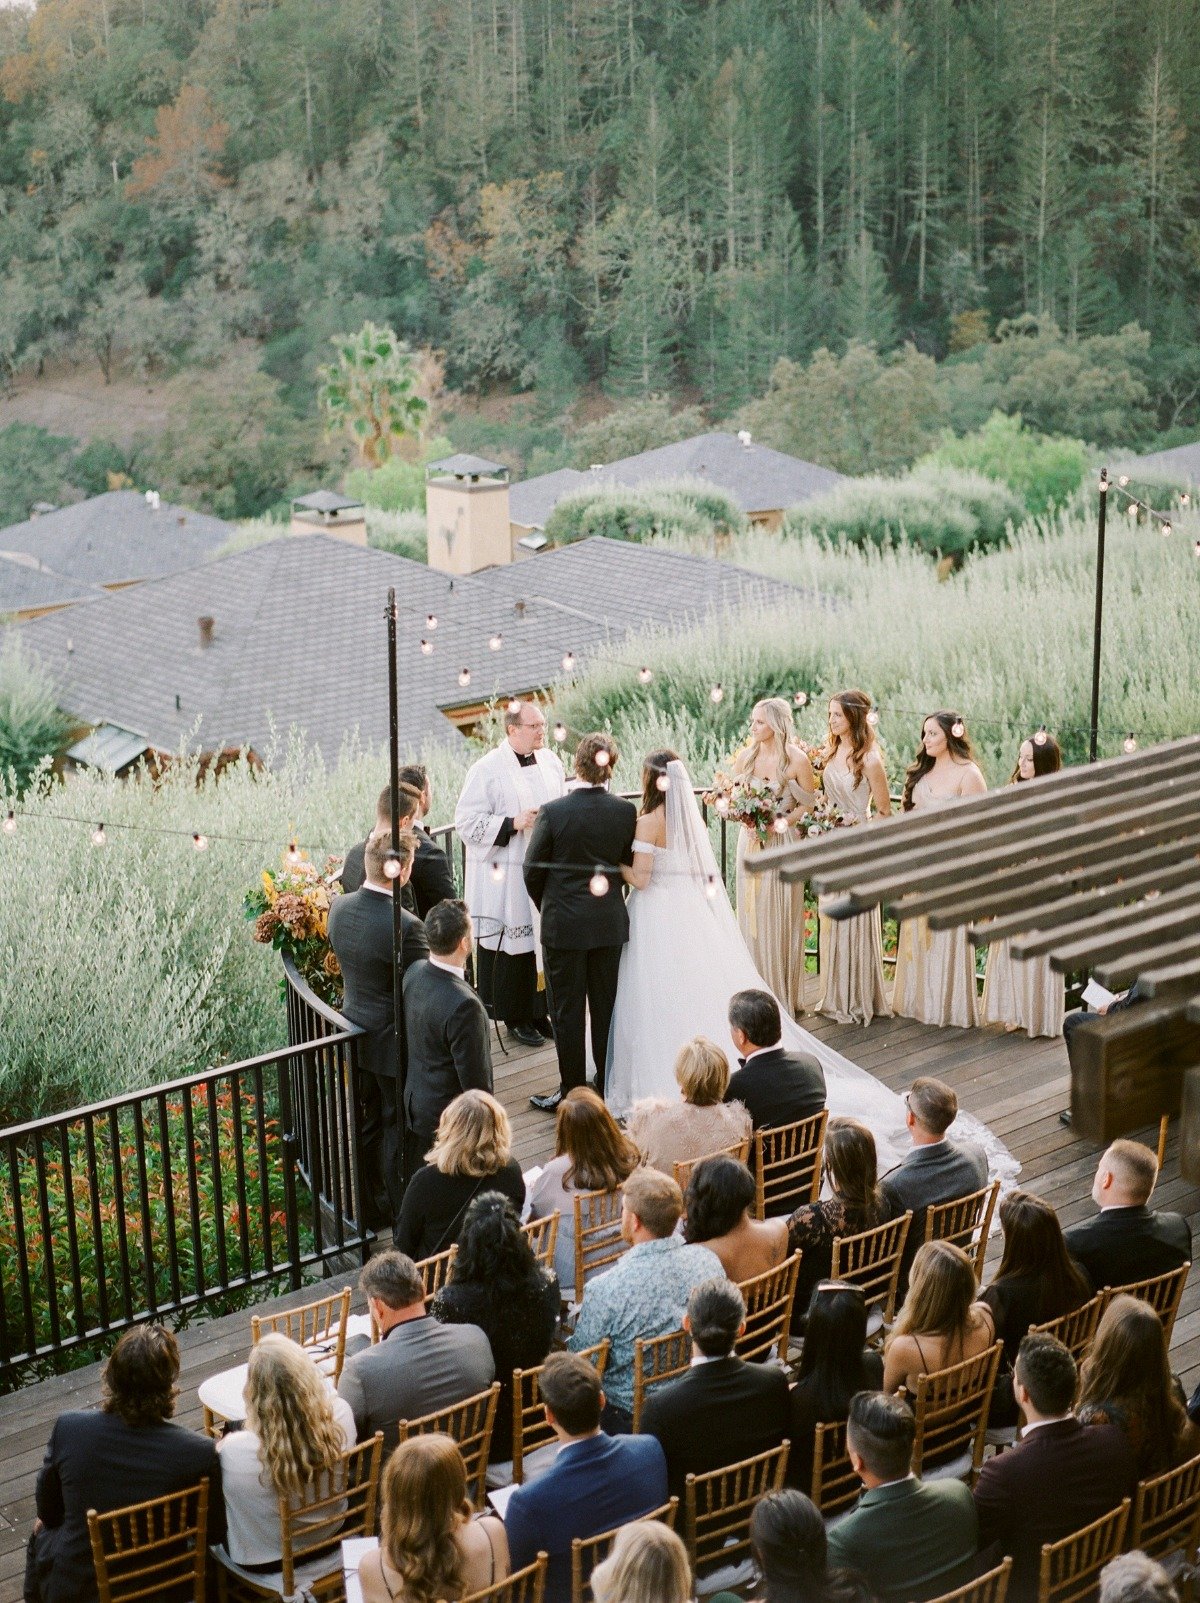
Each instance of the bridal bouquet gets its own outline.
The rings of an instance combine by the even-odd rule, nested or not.
[[[721,815],[753,829],[762,848],[768,845],[776,829],[776,821],[784,817],[787,810],[781,806],[778,794],[770,781],[749,776],[732,777],[719,770],[714,775],[712,788],[702,797],[705,804],[712,807]]]
[[[306,981],[323,1000],[335,1006],[341,1004],[341,972],[328,939],[328,913],[333,898],[339,891],[340,859],[330,858],[321,871],[303,854],[283,853],[279,869],[263,869],[260,883],[246,893],[243,913],[252,924],[252,939],[289,955]]]
[[[831,796],[820,788],[802,826],[805,834],[814,836],[837,829],[852,826],[855,820],[844,815]]]

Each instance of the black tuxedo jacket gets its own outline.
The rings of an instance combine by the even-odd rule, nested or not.
[[[1169,1272],[1192,1259],[1191,1227],[1181,1215],[1141,1206],[1106,1210],[1067,1228],[1063,1233],[1069,1253],[1080,1262],[1097,1288],[1123,1285]]]
[[[342,971],[345,990],[343,1008],[344,1015],[367,1032],[362,1048],[361,1067],[380,1078],[396,1078],[398,1071],[394,1023],[393,982],[392,897],[365,886],[359,890],[334,898],[329,913],[329,937]],[[422,922],[406,910],[402,915],[402,961],[405,969],[429,954]]]
[[[779,1127],[805,1119],[821,1111],[826,1106],[826,1086],[823,1068],[815,1057],[779,1047],[755,1055],[732,1075],[724,1101],[741,1101],[750,1112],[754,1129]]]
[[[787,1433],[789,1391],[785,1372],[773,1364],[748,1363],[733,1356],[695,1366],[676,1381],[654,1389],[647,1399],[642,1418],[641,1432],[658,1437],[667,1459],[668,1495],[685,1496],[685,1480],[689,1473],[698,1475],[778,1447]]]
[[[456,898],[457,891],[450,863],[445,852],[424,829],[413,830],[417,841],[411,877],[402,889],[402,906],[423,920],[431,908],[442,900]],[[365,839],[346,852],[339,877],[345,893],[360,890],[365,882]]]
[[[609,888],[605,896],[595,897],[588,886],[597,866],[631,865],[637,814],[633,804],[599,787],[583,786],[541,806],[526,849],[525,884],[531,899],[541,912],[541,937],[544,945],[571,951],[623,945],[628,939],[628,919],[619,872],[608,873]],[[551,863],[572,865],[569,871],[544,866]]]
[[[432,1136],[443,1110],[461,1091],[472,1089],[493,1090],[489,1026],[485,1008],[472,988],[455,975],[422,960],[406,971],[404,979],[405,1024],[408,1047],[404,1108],[407,1126],[422,1137]]]

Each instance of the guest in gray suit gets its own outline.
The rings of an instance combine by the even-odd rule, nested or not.
[[[422,1279],[412,1260],[403,1253],[388,1250],[371,1259],[363,1269],[359,1282],[380,1332],[379,1343],[355,1351],[346,1359],[337,1392],[352,1408],[360,1443],[382,1429],[385,1454],[398,1444],[398,1423],[451,1406],[487,1388],[495,1378],[494,1362],[487,1337],[476,1326],[443,1324],[427,1315]]]
[[[913,1214],[901,1270],[900,1295],[906,1290],[911,1261],[924,1240],[926,1212],[930,1206],[956,1200],[982,1188],[988,1181],[988,1162],[983,1148],[976,1143],[951,1141],[945,1134],[959,1111],[955,1090],[933,1077],[919,1077],[906,1095],[907,1124],[914,1145],[901,1164],[882,1180],[882,1190],[891,1218],[911,1209]]]

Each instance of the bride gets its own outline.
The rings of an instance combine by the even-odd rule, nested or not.
[[[605,1079],[606,1100],[615,1115],[626,1115],[636,1101],[647,1096],[678,1100],[673,1063],[682,1044],[700,1034],[720,1045],[737,1068],[726,1013],[732,993],[745,989],[769,989],[755,967],[730,905],[687,769],[675,752],[661,749],[646,757],[643,772],[643,799],[633,847],[634,863],[622,872],[633,889],[629,903],[630,937],[622,952]],[[871,1129],[876,1139],[880,1175],[896,1165],[910,1144],[901,1097],[794,1022],[783,1007],[783,1047],[813,1055],[825,1071],[829,1114],[856,1116]],[[985,1140],[993,1168],[1017,1170],[1010,1154],[976,1121],[960,1114],[954,1133]]]

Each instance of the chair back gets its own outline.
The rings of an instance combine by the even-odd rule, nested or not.
[[[1054,1543],[1044,1544],[1041,1550],[1038,1603],[1084,1603],[1094,1597],[1098,1589],[1100,1572],[1109,1561],[1123,1550],[1125,1534],[1130,1514],[1130,1499],[1126,1497],[1118,1507],[1080,1530]]]
[[[754,1168],[756,1187],[755,1215],[759,1220],[789,1214],[802,1204],[817,1201],[820,1189],[823,1151],[828,1115],[827,1109],[808,1118],[788,1125],[759,1130],[754,1137]]]
[[[980,1190],[949,1202],[930,1206],[925,1212],[925,1243],[937,1240],[947,1240],[963,1249],[972,1261],[977,1283],[981,1281],[993,1214],[999,1192],[999,1180]]]
[[[1101,1317],[1114,1297],[1127,1294],[1147,1303],[1159,1313],[1169,1346],[1177,1313],[1191,1266],[1190,1261],[1164,1274],[1121,1286],[1106,1288],[1100,1295],[1102,1299]]]
[[[560,1210],[556,1210],[543,1218],[532,1220],[520,1227],[529,1243],[535,1258],[543,1267],[553,1270],[560,1220]]]
[[[636,1338],[634,1346],[634,1378],[633,1431],[639,1433],[646,1394],[652,1386],[670,1381],[686,1372],[690,1365],[692,1354],[691,1337],[687,1331],[679,1329],[661,1336],[650,1338]]]
[[[815,1429],[811,1499],[826,1519],[853,1506],[862,1491],[862,1483],[852,1467],[848,1454],[846,1422],[817,1424]]]
[[[546,1552],[539,1552],[534,1562],[484,1589],[465,1595],[456,1600],[440,1600],[440,1603],[543,1603],[545,1593],[548,1556]]]
[[[318,1596],[325,1593],[328,1580],[335,1582],[330,1596],[342,1582],[341,1540],[375,1535],[383,1441],[382,1432],[376,1432],[373,1438],[344,1452],[330,1471],[318,1476],[299,1498],[279,1497],[279,1510],[282,1538],[282,1568],[283,1596],[290,1596],[296,1588],[296,1570],[300,1565],[309,1566],[328,1556],[329,1571],[315,1578],[306,1575],[304,1586]]]
[[[422,1277],[425,1298],[427,1303],[447,1284],[458,1250],[456,1242],[444,1251],[415,1262],[415,1267]]]
[[[1174,1469],[1156,1477],[1139,1482],[1134,1502],[1129,1546],[1156,1558],[1179,1551],[1188,1567],[1195,1567],[1200,1549],[1200,1456],[1196,1456]]]
[[[341,1373],[345,1354],[346,1334],[352,1293],[349,1286],[341,1291],[303,1306],[273,1313],[257,1314],[251,1316],[252,1345],[257,1345],[265,1333],[281,1333],[310,1351],[322,1373],[331,1377],[336,1385]]]
[[[744,1163],[748,1161],[750,1150],[750,1138],[747,1137],[726,1147],[689,1159],[679,1160],[673,1164],[674,1179],[685,1196],[692,1171],[700,1163],[711,1157],[728,1156]]]
[[[167,1593],[205,1603],[209,1482],[206,1476],[196,1484],[176,1493],[100,1514],[88,1509],[87,1520],[100,1603],[132,1603],[136,1600],[155,1600]]]
[[[920,1477],[925,1462],[937,1463],[969,1454],[971,1475],[977,1474],[982,1462],[989,1406],[1004,1347],[998,1342],[981,1354],[957,1364],[918,1377],[914,1412],[916,1424],[912,1469]]]
[[[1039,1325],[1030,1325],[1030,1333],[1041,1333],[1053,1336],[1068,1348],[1078,1363],[1084,1358],[1095,1336],[1104,1305],[1104,1294],[1098,1294],[1079,1307],[1057,1318]]]
[[[437,1432],[449,1435],[458,1445],[466,1466],[468,1495],[476,1509],[482,1509],[486,1501],[486,1476],[501,1382],[493,1382],[487,1389],[451,1406],[413,1420],[400,1420],[399,1425],[399,1444],[419,1434]]]
[[[775,1352],[782,1363],[787,1361],[790,1325],[801,1257],[797,1251],[781,1265],[738,1284],[746,1306],[746,1329],[735,1343],[735,1353],[744,1360],[761,1359]]]
[[[512,1482],[520,1485],[524,1478],[524,1462],[533,1453],[557,1440],[556,1433],[546,1420],[540,1396],[540,1378],[545,1364],[530,1368],[514,1370],[512,1387],[513,1431]],[[598,1344],[581,1350],[578,1355],[590,1359],[602,1379],[610,1352],[610,1340],[605,1338]]]
[[[620,1187],[609,1191],[575,1192],[573,1196],[575,1220],[575,1303],[582,1303],[587,1279],[596,1271],[614,1264],[630,1247],[620,1236],[623,1192]]]
[[[754,1507],[766,1493],[783,1488],[790,1443],[786,1438],[778,1448],[701,1475],[687,1474],[685,1485],[685,1541],[694,1576],[698,1578],[703,1567],[719,1562],[722,1566],[737,1563],[749,1553],[749,1526]]]
[[[844,1280],[861,1287],[868,1307],[878,1307],[886,1323],[894,1318],[896,1297],[902,1259],[912,1218],[911,1210],[896,1219],[855,1235],[834,1239],[830,1278]]]
[[[1005,1603],[1013,1561],[1007,1557],[1001,1564],[966,1584],[931,1601],[931,1603]]]
[[[606,1559],[623,1525],[588,1538],[573,1538],[571,1545],[571,1603],[591,1603],[592,1597],[590,1578],[597,1565]],[[674,1529],[679,1505],[679,1497],[672,1497],[666,1504],[627,1523],[634,1524],[650,1521],[659,1521]]]

